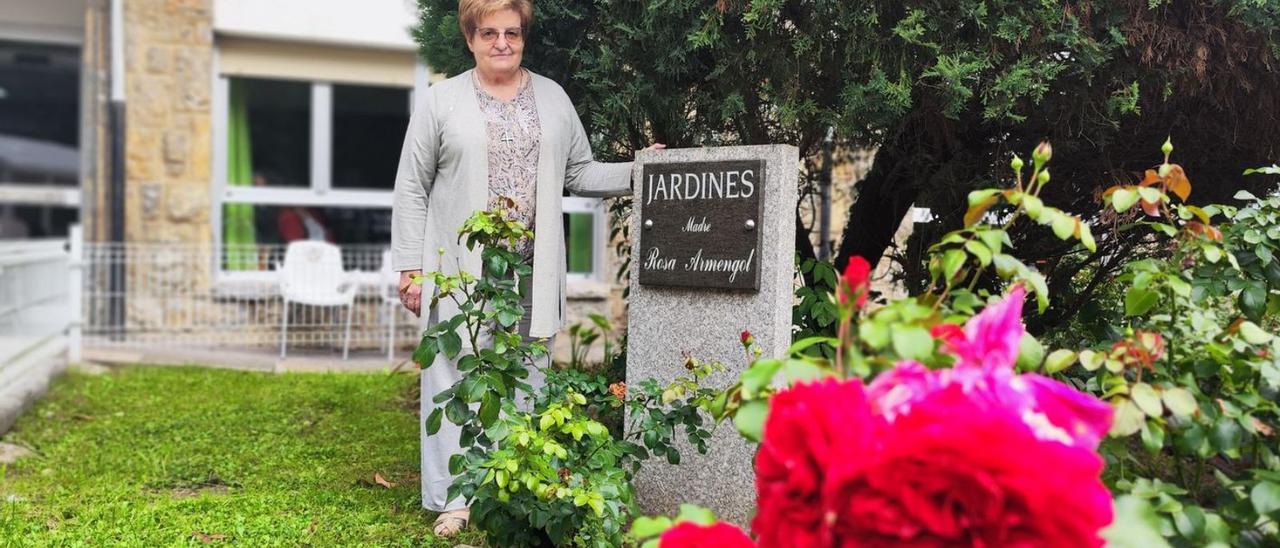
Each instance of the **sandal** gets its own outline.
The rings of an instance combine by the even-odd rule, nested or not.
[[[437,537],[444,538],[451,538],[459,534],[468,525],[469,519],[469,508],[449,511],[440,514],[435,520],[433,526],[433,532]]]

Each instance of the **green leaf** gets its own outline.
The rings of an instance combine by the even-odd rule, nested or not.
[[[774,376],[782,365],[782,361],[775,359],[760,359],[751,365],[741,376],[743,397],[747,399],[754,399],[760,390],[770,385]]]
[[[1207,261],[1211,263],[1216,263],[1222,259],[1222,249],[1214,245],[1205,245],[1202,250],[1204,256]]]
[[[944,277],[948,282],[954,278],[963,266],[966,260],[966,256],[965,252],[959,249],[949,249],[944,254],[942,261]]]
[[[640,539],[658,536],[673,526],[673,522],[670,518],[663,516],[653,517],[643,516],[636,519],[631,526],[631,534]]]
[[[1096,242],[1092,233],[1089,225],[1082,222],[1080,225],[1080,240],[1082,245],[1091,252],[1097,252],[1097,247]]]
[[[1103,364],[1105,360],[1105,355],[1101,353],[1090,350],[1082,350],[1079,355],[1079,359],[1083,367],[1088,371],[1094,371],[1100,368]]]
[[[1022,206],[1028,215],[1033,220],[1038,220],[1042,214],[1044,209],[1043,202],[1037,197],[1029,194],[1025,194],[1022,199]]]
[[[498,396],[492,391],[488,391],[484,394],[482,402],[479,408],[479,416],[482,426],[487,427],[491,426],[498,418],[500,408]]]
[[[1255,195],[1245,190],[1239,190],[1233,197],[1234,199],[1241,200],[1252,200],[1257,201],[1258,199]]]
[[[858,326],[860,338],[874,348],[881,349],[890,343],[890,327],[884,322],[880,321],[873,317],[863,322]]]
[[[1114,519],[1108,527],[1102,531],[1102,536],[1106,539],[1108,548],[1168,548],[1169,544],[1165,540],[1160,531],[1160,519],[1147,501],[1134,495],[1123,495],[1116,499],[1114,505]]]
[[[1243,430],[1235,420],[1223,417],[1219,419],[1214,425],[1210,435],[1211,440],[1215,448],[1224,454],[1232,458],[1238,458],[1239,454],[1239,448],[1243,434]]]
[[[1129,398],[1123,398],[1114,404],[1115,413],[1113,423],[1109,434],[1114,437],[1126,437],[1131,435],[1140,431],[1145,421],[1145,415]]]
[[[1024,332],[1019,342],[1019,353],[1015,365],[1018,370],[1023,371],[1033,371],[1038,369],[1044,357],[1044,347],[1035,337],[1028,333]]]
[[[1077,357],[1076,353],[1067,349],[1058,349],[1049,354],[1044,363],[1044,367],[1046,372],[1051,374],[1059,372],[1069,367],[1076,361]]]
[[[1265,516],[1280,509],[1280,484],[1275,483],[1268,481],[1261,481],[1250,490],[1250,499],[1255,510],[1260,515]]]
[[[1239,299],[1239,306],[1246,316],[1255,321],[1259,321],[1265,311],[1267,295],[1267,289],[1262,283],[1251,283],[1242,290]]]
[[[840,342],[835,337],[814,336],[802,339],[793,343],[787,351],[787,355],[795,355],[800,353],[812,346],[819,344],[825,343],[829,345],[834,346]]]
[[[1148,416],[1155,417],[1160,417],[1163,413],[1163,408],[1160,395],[1150,384],[1140,382],[1131,386],[1130,395],[1135,405]]]
[[[1275,175],[1280,174],[1280,165],[1274,164],[1271,166],[1256,168],[1251,168],[1244,170],[1243,175],[1262,174],[1270,174]],[[1245,199],[1240,197],[1239,192],[1236,196],[1237,199]],[[1251,193],[1248,197],[1252,198]]]
[[[1126,292],[1125,299],[1125,314],[1128,316],[1139,316],[1144,314],[1150,310],[1157,302],[1159,296],[1157,292],[1145,288],[1133,287]]]
[[[1152,453],[1157,453],[1164,447],[1165,430],[1154,421],[1149,420],[1144,423],[1141,432],[1141,440],[1145,448]]]
[[[1052,230],[1059,239],[1063,240],[1067,240],[1073,237],[1075,226],[1075,220],[1072,216],[1057,211],[1052,221]]]
[[[1013,256],[1001,253],[998,253],[993,256],[993,261],[998,275],[1003,278],[1008,278],[1014,275],[1018,271],[1019,261]]]
[[[438,339],[429,336],[423,338],[413,354],[413,361],[424,369],[431,367],[434,364],[435,358],[438,353]]]
[[[439,339],[440,347],[447,357],[452,358],[457,356],[461,349],[461,339],[457,332],[452,330],[448,330],[441,334]]]
[[[1270,342],[1274,337],[1262,329],[1256,324],[1251,321],[1243,321],[1239,327],[1239,333],[1246,342],[1253,345],[1261,345]]]
[[[900,358],[923,360],[933,353],[934,341],[927,330],[922,327],[898,324],[891,327],[891,334],[894,351]]]
[[[1183,537],[1189,538],[1197,538],[1203,535],[1206,521],[1204,511],[1198,506],[1186,506],[1182,512],[1173,515],[1175,526],[1178,531]]]
[[[716,516],[711,510],[692,504],[681,504],[679,512],[675,522],[690,522],[701,525],[708,526],[712,525],[716,523]]]
[[[763,429],[768,410],[768,403],[764,400],[750,400],[743,403],[734,416],[734,424],[741,435],[751,441],[758,443],[762,438]]]
[[[965,249],[978,260],[980,264],[984,267],[988,266],[992,260],[992,254],[990,249],[985,245],[983,243],[976,240],[971,240],[965,243]]]
[[[440,430],[443,414],[443,409],[438,407],[432,410],[427,419],[426,424],[426,431],[428,435],[435,435]]]
[[[1136,204],[1139,198],[1138,193],[1131,189],[1125,188],[1120,188],[1111,194],[1112,201],[1112,205],[1117,212],[1122,213],[1126,211]]]
[[[1178,387],[1172,387],[1164,390],[1161,397],[1164,404],[1173,415],[1180,417],[1188,417],[1194,414],[1198,411],[1198,405],[1194,397],[1191,392],[1184,388]]]
[[[831,376],[833,373],[825,368],[806,360],[799,360],[793,359],[785,362],[781,371],[789,384],[793,385],[799,382],[809,382],[819,380]]]

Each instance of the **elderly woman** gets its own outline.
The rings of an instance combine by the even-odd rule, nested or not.
[[[480,272],[479,256],[458,243],[457,230],[473,212],[494,206],[502,196],[515,201],[514,216],[533,229],[533,240],[520,242],[516,249],[533,263],[532,285],[525,307],[528,312],[519,329],[527,337],[552,338],[563,323],[566,271],[561,199],[564,191],[587,196],[617,196],[630,192],[631,163],[594,162],[589,140],[569,98],[558,84],[521,67],[521,55],[532,20],[531,0],[459,0],[459,25],[476,62],[474,68],[430,87],[417,97],[395,181],[392,248],[393,268],[400,272],[400,297],[405,307],[422,318],[425,327],[458,313],[450,299],[442,299],[436,309],[421,313],[422,300],[434,290],[430,283],[412,284],[413,277],[427,270]],[[465,526],[470,515],[463,499],[447,500],[446,491],[453,479],[448,470],[448,458],[459,451],[457,427],[446,423],[436,435],[428,437],[424,429],[433,396],[461,379],[455,363],[441,355],[422,375],[422,506],[441,513],[434,526],[438,536],[454,536]]]

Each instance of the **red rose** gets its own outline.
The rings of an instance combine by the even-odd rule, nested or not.
[[[823,485],[828,471],[841,463],[858,462],[857,456],[870,452],[879,420],[873,417],[860,381],[827,380],[798,385],[773,396],[756,459],[757,513],[751,525],[761,547],[800,547],[817,545],[821,540],[823,519],[821,498]]]
[[[746,347],[750,346],[754,341],[753,337],[749,331],[750,330],[743,330],[740,335],[740,341],[743,346]]]
[[[718,522],[709,526],[704,526],[689,522],[682,522],[662,534],[658,543],[659,548],[753,548],[756,544],[738,527],[722,522]]]
[[[942,323],[934,326],[930,329],[930,335],[935,339],[939,340],[948,345],[955,345],[964,340],[966,335],[962,326],[952,323]]]
[[[870,281],[870,272],[871,268],[868,262],[860,256],[853,256],[849,260],[839,281],[837,289],[837,296],[840,304],[846,304],[852,294],[855,299],[854,306],[859,309],[864,306],[868,296]]]
[[[846,462],[830,472],[824,493],[825,522],[830,525],[821,544],[831,546],[984,546],[1071,547],[1103,545],[1097,532],[1111,522],[1111,497],[1100,478],[1103,462],[1091,449],[1039,439],[1013,409],[990,406],[966,393],[959,384],[943,389],[918,402],[885,429],[877,454]]]

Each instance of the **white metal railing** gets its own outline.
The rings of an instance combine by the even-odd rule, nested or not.
[[[66,240],[48,239],[44,240],[0,240],[0,366],[18,358],[29,350],[51,339],[65,335],[71,319],[67,274],[70,261]]]
[[[280,271],[287,246],[275,245],[221,247],[184,243],[84,243],[83,305],[81,326],[85,347],[124,348],[172,347],[223,350],[280,347],[285,306],[280,291]],[[395,292],[396,274],[385,267],[383,246],[343,246],[341,255],[345,281],[357,288],[351,311],[350,349],[354,352],[386,352],[389,358],[393,350],[411,348],[418,340],[417,320],[400,306]],[[317,306],[292,303],[288,308],[288,345],[290,353],[308,348],[342,349],[348,312],[346,305]]]

